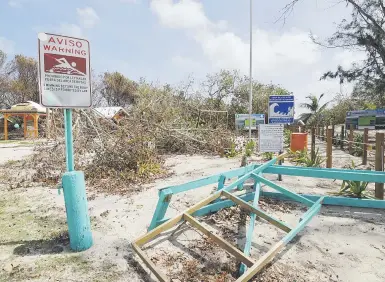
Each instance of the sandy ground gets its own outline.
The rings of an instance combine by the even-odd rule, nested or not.
[[[240,166],[240,160],[201,156],[174,156],[168,158],[166,164],[175,172],[172,176],[147,186],[139,193],[129,197],[97,195],[88,190],[90,212],[95,246],[85,252],[75,253],[70,251],[66,234],[66,222],[63,196],[58,194],[56,189],[40,187],[12,189],[0,181],[0,281],[157,281],[130,247],[130,241],[145,233],[152,216],[158,198],[157,190],[162,187],[186,182]],[[385,212],[380,210],[327,207],[323,207],[320,215],[314,218],[305,229],[255,281],[347,281],[351,282],[372,281],[385,281]],[[176,281],[209,281],[208,276],[214,277],[211,281],[233,281],[237,266],[235,260],[199,234],[186,226],[170,238],[161,236],[146,251],[160,268]],[[239,211],[233,208],[199,219],[234,244],[244,236],[239,223]],[[327,180],[283,176],[282,186],[303,193],[325,194],[338,189],[338,183]],[[258,220],[255,230],[251,256],[256,259],[283,236],[282,232]],[[262,200],[260,207],[294,226],[304,209],[299,206]],[[167,214],[171,216],[202,199],[214,189],[214,185],[174,196]],[[0,144],[0,164],[21,158],[32,152],[32,148],[19,144]],[[269,174],[268,178],[275,180],[276,176]],[[347,163],[339,159],[340,166]],[[183,271],[188,270],[187,277]]]

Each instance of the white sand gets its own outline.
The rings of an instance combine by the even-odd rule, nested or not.
[[[50,189],[39,187],[8,190],[9,186],[0,183],[0,267],[0,281],[156,281],[155,278],[132,251],[130,245],[131,241],[146,232],[157,202],[159,188],[169,185],[180,184],[223,171],[239,167],[240,159],[231,160],[204,156],[173,156],[168,159],[166,164],[172,168],[175,174],[169,178],[156,181],[138,194],[129,197],[97,195],[95,199],[89,201],[89,208],[93,226],[94,246],[83,253],[72,253],[66,245],[63,252],[59,254],[43,254],[45,250],[35,240],[48,240],[60,231],[66,231],[64,202],[63,195],[59,196],[56,189]],[[315,217],[295,241],[275,260],[274,264],[297,274],[299,278],[309,281],[340,281],[357,282],[368,281],[375,282],[385,281],[385,212],[378,210],[331,207],[323,207],[320,215]],[[283,186],[298,192],[323,194],[338,189],[338,184],[328,180],[290,177],[284,176]],[[257,224],[253,241],[252,256],[256,259],[283,235],[268,225]],[[215,185],[173,196],[168,214],[172,215],[199,201],[211,192]],[[0,162],[21,158],[32,151],[30,147],[5,148],[0,147]],[[297,222],[302,210],[296,209],[291,213],[279,212],[275,211],[275,215],[293,225]],[[167,249],[168,243],[160,243],[154,251],[148,250],[149,253],[170,255],[173,251]],[[20,246],[29,249],[30,253],[26,255],[20,255]],[[190,239],[194,240],[201,237],[198,233],[190,234]],[[175,240],[186,238],[179,234]],[[277,178],[271,175],[270,179]]]

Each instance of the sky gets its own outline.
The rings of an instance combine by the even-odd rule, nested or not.
[[[249,0],[76,0],[0,0],[0,49],[4,51],[11,57],[17,53],[37,58],[37,33],[44,32],[87,38],[90,42],[91,50],[91,66],[96,72],[119,71],[134,80],[144,77],[148,80],[177,85],[193,76],[197,82],[202,81],[206,75],[223,69],[237,69],[243,74],[249,74],[249,32]],[[353,85],[340,85],[338,80],[319,81],[320,75],[329,70],[335,70],[338,65],[348,67],[352,62],[363,60],[364,54],[337,49],[326,49],[312,43],[309,37],[310,31],[321,39],[331,35],[335,30],[336,26],[343,18],[349,18],[350,10],[338,0],[301,0],[285,21],[276,22],[282,12],[282,8],[291,0],[258,1],[253,0],[253,78],[261,82],[278,84],[295,94],[297,115],[304,111],[298,105],[305,101],[307,95],[325,93],[325,101],[330,100],[338,93],[349,94]]]

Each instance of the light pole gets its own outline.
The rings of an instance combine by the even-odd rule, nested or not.
[[[249,84],[250,82],[249,88],[250,86],[249,93],[249,141],[251,141],[252,133],[251,135],[252,116],[252,102],[253,96],[252,98],[253,91],[252,86],[252,14],[253,16],[252,9],[252,0],[250,0],[250,62],[249,77],[250,81]]]

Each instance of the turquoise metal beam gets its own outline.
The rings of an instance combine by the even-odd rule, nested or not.
[[[226,176],[224,175],[222,175],[219,177],[217,190],[222,190],[225,186]]]
[[[385,209],[385,200],[366,199],[352,198],[343,197],[329,196],[325,196],[324,195],[323,205],[340,206],[362,208]],[[261,196],[266,197],[273,198],[281,200],[294,200],[281,193],[261,191]],[[323,196],[317,195],[310,195],[302,194],[303,197],[313,201],[317,201]]]
[[[353,198],[337,197],[331,196],[309,195],[305,195],[301,195],[306,198],[315,202],[320,200],[324,196],[323,205],[341,206],[361,208],[385,209],[385,200],[359,199]],[[203,207],[194,213],[193,215],[198,217],[213,213],[219,210],[230,207],[236,204],[230,200],[219,200],[221,201]],[[294,200],[281,193],[261,191],[261,196],[271,198],[288,201],[292,201]],[[247,202],[252,201],[254,198],[255,193],[250,193],[244,194],[238,197]],[[159,220],[157,224],[158,225],[165,222],[169,220],[169,218],[164,218]]]
[[[217,183],[220,179],[223,176],[227,178],[231,178],[246,174],[255,168],[255,165],[249,165],[249,166],[238,168],[240,169],[231,170],[226,172],[203,178],[190,182],[178,185],[173,186],[165,187],[159,190],[170,189],[174,195],[175,194],[182,192],[188,191],[194,189],[199,188],[212,184]]]
[[[251,169],[252,170],[246,173],[242,176],[238,178],[238,180],[223,188],[222,190],[226,191],[230,191],[236,187],[240,186],[239,185],[239,184],[243,184],[247,179],[251,178],[253,174],[257,175],[268,167],[274,164],[278,159],[279,158],[275,158],[271,160],[256,168],[253,167],[255,166],[249,166]]]
[[[283,238],[282,241],[286,244],[290,242],[307,224],[320,210],[322,205],[318,204],[314,204],[315,207],[308,213],[306,215],[300,223]]]
[[[258,175],[254,174],[253,173],[253,177],[257,180],[265,184],[278,191],[292,199],[302,203],[310,207],[314,204],[314,202],[304,197],[289,190],[282,187],[277,184],[262,177]]]
[[[324,198],[325,197],[320,197],[311,208],[310,208],[301,216],[299,222],[300,220],[300,222],[306,218],[308,214],[312,213],[313,210],[319,206],[317,205],[322,205]]]
[[[253,238],[255,224],[256,218],[256,214],[254,213],[250,213],[250,221],[246,236],[246,240],[244,248],[244,255],[249,256],[250,254],[252,238]],[[259,181],[258,180],[254,180],[254,184],[253,189],[255,192],[253,201],[252,206],[256,207],[257,209],[258,205],[261,186]],[[241,263],[240,270],[240,274],[242,274],[246,271],[247,267],[244,263]],[[261,173],[257,174],[261,176]]]
[[[187,183],[163,188],[164,189],[171,189],[174,194],[198,188],[218,182],[222,175],[227,178],[231,178],[244,175],[245,174],[256,168],[265,167],[263,173],[297,176],[332,179],[345,180],[361,181],[376,182],[380,183],[385,182],[385,173],[383,172],[360,170],[334,169],[314,168],[310,168],[290,166],[283,166],[273,165],[276,161],[275,159],[265,164],[255,164],[211,176]]]
[[[385,183],[385,172],[374,171],[366,170],[359,170],[337,169],[315,168],[300,167],[294,166],[280,166],[274,165],[265,169],[263,173],[274,174],[278,174],[294,176],[312,177],[315,178],[345,180],[374,182],[381,183]],[[260,165],[256,165],[257,168]]]

